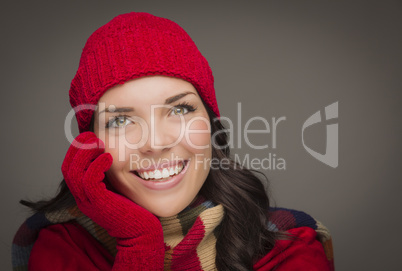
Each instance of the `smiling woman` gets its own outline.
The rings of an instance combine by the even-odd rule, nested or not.
[[[281,208],[271,208],[263,183],[254,173],[231,160],[227,134],[219,119],[220,114],[215,96],[214,81],[210,67],[186,32],[174,22],[145,13],[133,13],[118,16],[92,34],[85,45],[77,73],[72,82],[70,92],[70,102],[76,113],[80,134],[72,143],[61,166],[64,178],[58,195],[50,201],[22,202],[37,212],[21,226],[15,237],[13,249],[14,270],[263,270],[333,270],[331,239],[325,227],[305,213]],[[230,161],[222,167],[215,168],[210,165],[213,159],[220,161]],[[93,105],[97,110],[88,110]]]
[[[211,138],[208,114],[195,88],[188,82],[178,78],[162,76],[149,76],[135,79],[109,89],[100,99],[98,104],[103,103],[106,108],[113,106],[114,110],[107,110],[102,114],[94,114],[94,127],[95,133],[105,144],[105,152],[110,153],[114,162],[111,167],[106,173],[108,180],[117,191],[159,217],[165,217],[177,214],[190,204],[194,200],[209,174],[209,166],[201,166],[198,160],[207,162],[211,160]],[[117,112],[119,108],[127,108],[131,106],[131,110],[123,113]],[[133,155],[140,161],[147,161],[140,164],[131,162]],[[153,106],[168,104],[152,110]],[[188,133],[197,129],[197,133]]]

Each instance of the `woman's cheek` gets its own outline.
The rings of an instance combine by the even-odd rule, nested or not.
[[[211,136],[210,127],[207,119],[200,118],[193,121],[187,126],[186,133],[186,138],[187,144],[193,149],[198,151],[195,152],[202,152],[210,148],[211,140]]]
[[[105,152],[111,153],[113,160],[112,168],[120,167],[123,167],[126,162],[129,161],[130,153],[130,143],[128,143],[125,136],[119,135],[109,135],[104,138],[106,139],[105,146]]]

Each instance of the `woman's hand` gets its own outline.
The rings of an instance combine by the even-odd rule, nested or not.
[[[86,215],[102,227],[106,229],[111,236],[116,238],[118,251],[113,270],[122,270],[126,268],[133,270],[163,270],[164,248],[163,233],[161,223],[155,216],[145,209],[128,199],[107,189],[104,182],[105,174],[112,164],[113,160],[110,153],[104,153],[104,143],[91,132],[86,132],[81,134],[74,140],[67,153],[62,166],[62,171],[66,182],[71,192],[75,198],[78,208]]]

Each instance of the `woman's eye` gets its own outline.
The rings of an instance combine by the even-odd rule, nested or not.
[[[172,108],[171,113],[173,115],[183,115],[187,114],[196,110],[197,108],[187,103],[182,103],[177,105]]]
[[[178,107],[174,107],[172,110],[172,113],[175,115],[182,115],[187,114],[189,110],[187,108],[180,106],[176,106]]]
[[[130,121],[128,117],[124,116],[116,116],[108,122],[106,127],[109,128],[121,128],[126,126],[131,123],[133,122],[131,121]]]

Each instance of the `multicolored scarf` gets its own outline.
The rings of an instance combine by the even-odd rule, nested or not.
[[[163,228],[165,244],[167,248],[165,255],[165,270],[175,269],[175,264],[179,263],[182,268],[186,265],[187,269],[197,268],[204,270],[216,270],[215,263],[215,250],[217,227],[221,222],[225,211],[221,205],[216,205],[210,201],[199,199],[176,216],[160,219]],[[115,239],[109,236],[107,232],[82,213],[75,207],[51,213],[37,213],[30,217],[21,225],[14,238],[12,248],[12,259],[13,271],[28,271],[28,263],[31,250],[40,230],[48,225],[75,221],[83,227],[107,249],[112,255],[116,255]],[[323,244],[328,259],[333,264],[332,240],[328,230],[322,224],[303,212],[282,208],[270,208],[270,219],[267,227],[272,231],[285,231],[292,228],[307,226],[316,230],[319,241]]]

